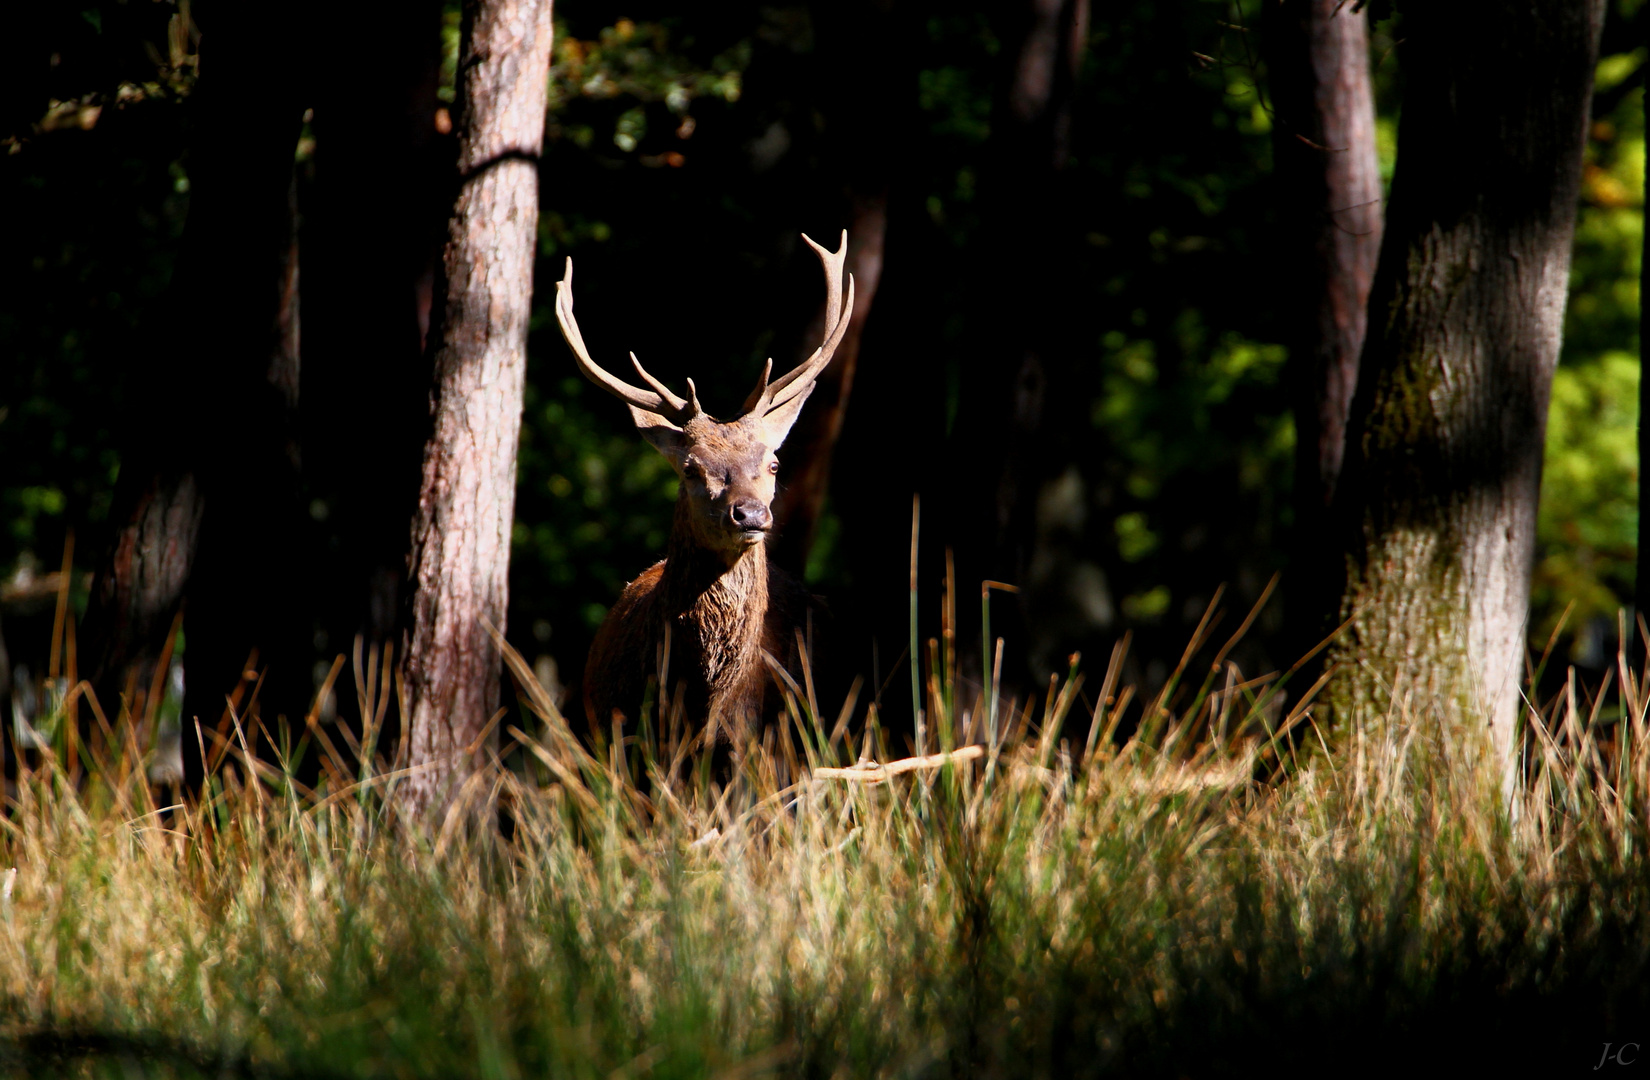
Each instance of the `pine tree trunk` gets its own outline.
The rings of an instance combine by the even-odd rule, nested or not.
[[[1344,454],[1347,422],[1365,336],[1368,297],[1380,248],[1382,211],[1366,14],[1339,0],[1270,0],[1265,10],[1265,47],[1273,105],[1275,171],[1285,270],[1281,276],[1291,367],[1289,378],[1296,431],[1294,534],[1289,591],[1291,611],[1318,612],[1334,600],[1333,551],[1321,543]],[[1290,623],[1300,631],[1288,647],[1298,655],[1317,643],[1327,630],[1299,617]]]
[[[403,789],[415,815],[444,804],[468,763],[465,754],[481,736],[498,703],[502,660],[488,633],[488,624],[504,630],[518,437],[522,406],[538,207],[537,163],[542,147],[551,36],[551,0],[470,0],[464,6],[460,64],[460,185],[444,254],[438,330],[433,330],[432,429],[424,448],[421,485],[409,560],[413,592],[404,666],[404,718],[410,766],[418,770]]]
[[[1335,512],[1347,566],[1339,613],[1351,626],[1331,650],[1336,666],[1325,699],[1341,723],[1416,722],[1449,735],[1455,747],[1488,745],[1503,784],[1511,780],[1538,495],[1550,385],[1560,343],[1584,141],[1603,6],[1601,0],[1546,0],[1475,13],[1454,5],[1411,6],[1404,13],[1402,56],[1407,90],[1395,177]]]

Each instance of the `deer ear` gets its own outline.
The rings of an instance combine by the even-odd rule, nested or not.
[[[813,391],[815,384],[809,383],[806,387],[788,401],[764,415],[757,422],[766,445],[776,452],[785,440],[799,415],[802,407]]]
[[[670,461],[674,467],[679,466],[686,452],[688,440],[684,432],[658,415],[631,406],[629,410],[639,434]]]

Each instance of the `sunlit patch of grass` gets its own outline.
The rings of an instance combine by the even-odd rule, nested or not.
[[[1121,680],[1123,649],[1086,697],[1076,668],[1032,703],[970,698],[951,650],[936,644],[921,695],[928,755],[975,745],[892,776],[855,766],[867,752],[886,764],[885,739],[814,707],[808,685],[787,686],[787,732],[751,741],[721,778],[670,714],[635,737],[591,745],[574,736],[519,656],[510,658],[528,706],[496,751],[483,750],[441,822],[417,829],[398,818],[391,767],[355,781],[345,769],[311,792],[273,768],[252,784],[234,767],[190,807],[154,806],[141,768],[94,756],[77,788],[49,750],[21,777],[4,828],[4,860],[18,869],[0,899],[0,1068],[37,1076],[753,1076],[1200,1075],[1314,1067],[1358,1074],[1417,1060],[1595,1063],[1603,1041],[1636,1038],[1649,1008],[1645,793],[1650,783],[1643,677],[1619,665],[1625,692],[1596,709],[1569,693],[1532,715],[1528,779],[1512,808],[1468,767],[1444,717],[1421,709],[1359,736],[1317,732],[1297,687],[1286,703],[1279,675],[1248,680],[1222,657],[1202,670],[1207,621],[1168,688],[1138,706]]]

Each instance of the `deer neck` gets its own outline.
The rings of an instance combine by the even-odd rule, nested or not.
[[[713,689],[727,685],[755,662],[768,606],[768,568],[765,544],[759,543],[743,549],[731,563],[723,554],[698,545],[686,516],[693,510],[679,500],[660,586],[664,602],[664,616],[673,623],[673,635],[696,656],[702,674]]]

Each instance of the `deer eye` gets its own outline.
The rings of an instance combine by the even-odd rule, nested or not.
[[[779,464],[776,460],[769,463],[767,471],[771,474],[776,474],[779,470]]]
[[[698,478],[703,476],[704,472],[703,468],[698,461],[690,458],[685,461],[682,470],[683,476],[689,478]]]

